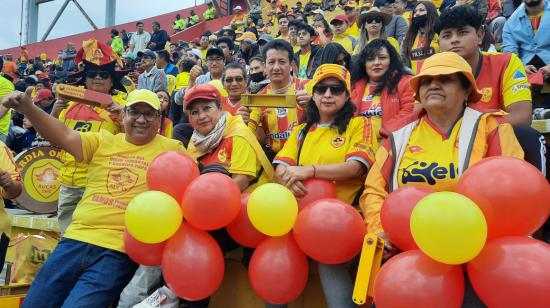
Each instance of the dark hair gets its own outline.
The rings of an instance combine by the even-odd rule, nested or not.
[[[431,47],[431,42],[435,35],[434,29],[437,24],[439,19],[437,10],[435,6],[432,2],[426,1],[420,1],[416,3],[413,9],[413,15],[415,10],[417,6],[421,4],[425,6],[426,10],[427,20],[425,26],[429,31],[427,34],[427,38],[425,46],[423,48],[423,54],[427,55]],[[419,28],[415,27],[412,22],[406,34],[402,44],[403,48],[402,52],[408,60],[411,58],[411,50],[415,40],[418,34]]]
[[[323,23],[325,30],[324,29],[325,34],[330,35],[332,35],[332,30],[327,20],[323,18],[324,19],[317,20],[320,21]],[[317,22],[316,20],[314,23]]]
[[[314,37],[316,34],[315,30],[309,25],[301,22],[297,22],[296,26],[297,28],[297,32],[301,30],[303,30],[307,31],[310,35],[312,37]]]
[[[264,59],[267,59],[267,55],[268,51],[273,49],[281,51],[286,51],[288,54],[288,58],[290,63],[292,63],[294,54],[293,53],[293,49],[289,42],[286,41],[281,39],[274,39],[269,42],[265,45],[263,49],[263,53]]]
[[[405,70],[398,54],[394,47],[385,39],[373,39],[362,51],[354,63],[351,75],[352,83],[362,79],[370,80],[365,68],[365,65],[369,58],[373,58],[380,49],[385,48],[389,54],[390,62],[387,70],[382,77],[382,81],[377,86],[374,93],[379,95],[386,87],[390,93],[397,91],[397,86],[402,77],[405,73]]]
[[[187,58],[184,58],[179,64],[181,73],[182,72],[189,72],[196,63],[196,62],[191,59]]]
[[[110,30],[110,33],[116,36],[120,35],[119,34],[119,31],[113,28],[113,29]]]
[[[176,14],[175,18],[179,19],[180,17],[181,19],[181,15],[180,14]]]
[[[233,51],[235,47],[233,40],[231,38],[222,36],[223,37],[218,38],[216,42],[216,45],[219,45],[221,43],[226,43],[230,50]]]
[[[136,27],[140,25],[144,25],[145,24],[141,21],[137,21],[139,22],[136,22]]]
[[[255,56],[249,59],[249,63],[252,63],[252,61],[259,61],[264,64],[265,64],[265,59],[260,56]]]
[[[349,123],[353,117],[356,108],[354,104],[349,97],[348,98],[342,107],[337,113],[331,126],[337,128],[339,134],[344,133]],[[306,125],[302,131],[301,131],[299,136],[305,139],[306,134],[313,125],[319,122],[320,118],[320,114],[315,102],[312,97],[308,103],[305,115],[305,119]],[[339,82],[343,84],[340,80]]]
[[[152,21],[152,25],[156,25],[156,26],[160,27],[160,23],[158,21],[154,21],[153,23]]]
[[[289,21],[288,27],[290,28],[291,27],[298,27],[298,26],[301,22],[294,20],[293,21]]]
[[[171,96],[169,92],[163,89],[160,89],[155,92],[156,94],[160,92],[165,92],[168,97],[168,106],[166,110],[160,113],[161,115],[161,121],[159,131],[161,131],[164,129],[164,125],[165,119],[169,113],[171,105]]]
[[[336,62],[340,54],[344,54],[345,67],[349,72],[351,68],[351,55],[347,52],[343,46],[338,43],[334,42],[329,42],[322,51],[320,62],[320,64],[338,64]]]
[[[229,37],[233,39],[235,39],[236,35],[235,30],[231,29],[223,29],[219,31],[221,37],[222,36]],[[222,35],[225,33],[227,35]]]
[[[480,30],[482,23],[481,17],[478,13],[472,6],[468,5],[462,5],[447,9],[443,11],[439,18],[439,22],[435,27],[434,31],[439,34],[442,30],[450,28],[457,28],[467,26],[472,26],[476,31]]]
[[[163,59],[164,60],[168,63],[170,63],[170,56],[167,50],[161,49],[163,50],[159,50],[156,52],[158,57]]]
[[[221,81],[224,82],[225,80],[225,75],[228,69],[237,69],[241,70],[242,73],[245,80],[247,79],[246,68],[242,65],[238,63],[233,62],[226,65],[223,70],[222,73]]]

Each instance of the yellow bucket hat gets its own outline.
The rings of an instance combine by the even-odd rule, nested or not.
[[[462,73],[469,81],[472,88],[472,92],[469,98],[470,102],[476,102],[481,99],[482,95],[478,88],[470,66],[461,56],[453,52],[442,52],[433,55],[425,60],[422,64],[420,72],[410,79],[410,85],[415,92],[415,99],[419,102],[419,86],[421,77],[426,76],[431,76],[450,75],[456,73]]]
[[[132,91],[128,94],[127,99],[125,106],[128,107],[138,103],[145,103],[152,107],[152,108],[156,110],[160,110],[161,104],[157,94],[149,90],[145,89],[140,89]]]
[[[343,66],[335,64],[323,64],[317,68],[314,75],[312,79],[308,84],[309,89],[313,89],[318,83],[324,79],[331,77],[336,78],[340,80],[345,84],[348,95],[351,94],[351,89],[350,74],[348,70]],[[307,91],[310,93],[312,91]]]

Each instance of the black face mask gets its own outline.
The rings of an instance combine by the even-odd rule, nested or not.
[[[542,1],[543,0],[539,0],[537,1],[533,1],[526,3],[528,2],[524,2],[527,7],[534,7],[539,5]]]
[[[265,80],[265,77],[263,73],[261,72],[258,73],[250,74],[250,76],[249,76],[251,81],[257,83],[261,81]]]
[[[417,16],[412,18],[412,24],[417,28],[424,27],[427,21],[427,14],[423,14],[425,15]]]

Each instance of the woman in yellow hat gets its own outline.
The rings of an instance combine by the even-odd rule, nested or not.
[[[298,197],[304,196],[307,192],[303,184],[304,180],[313,178],[322,179],[334,182],[338,199],[352,205],[362,187],[364,178],[372,164],[377,146],[377,142],[368,118],[362,117],[353,117],[355,108],[350,99],[350,74],[344,67],[336,64],[324,64],[318,67],[310,83],[314,93],[308,104],[305,123],[294,128],[289,138],[274,160],[276,167],[276,181],[290,189]],[[324,292],[328,307],[356,307],[352,301],[353,281],[346,264],[333,265],[319,264],[319,271]]]
[[[389,193],[403,186],[412,185],[428,187],[435,191],[452,191],[461,176],[466,169],[482,159],[491,156],[508,156],[523,159],[523,151],[515,136],[511,125],[505,121],[503,112],[482,113],[468,107],[468,104],[478,101],[482,95],[477,86],[469,64],[454,52],[443,52],[428,58],[424,63],[419,74],[411,78],[410,83],[422,108],[403,121],[404,125],[391,133],[386,143],[378,149],[375,162],[366,180],[364,192],[360,199],[360,206],[366,221],[368,232],[375,233],[386,240],[386,251],[384,257],[388,259],[394,251],[391,244],[387,239],[381,226],[380,213],[382,205]]]

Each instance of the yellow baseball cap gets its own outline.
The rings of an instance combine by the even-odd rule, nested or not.
[[[125,106],[128,107],[138,103],[145,103],[152,107],[152,108],[156,110],[160,110],[161,104],[157,94],[149,90],[145,89],[140,89],[132,91],[128,94]]]
[[[313,89],[318,83],[327,78],[332,77],[336,78],[340,80],[345,84],[348,94],[352,93],[351,92],[350,72],[343,66],[335,64],[323,64],[317,68],[314,75],[312,79],[308,84],[309,89]]]
[[[482,95],[478,88],[470,66],[461,56],[454,52],[442,52],[433,55],[426,59],[422,64],[420,72],[410,79],[410,84],[415,93],[415,99],[419,102],[419,86],[421,77],[426,76],[431,76],[450,75],[456,73],[462,73],[469,81],[472,88],[472,92],[469,98],[471,102],[476,102],[481,99]]]

